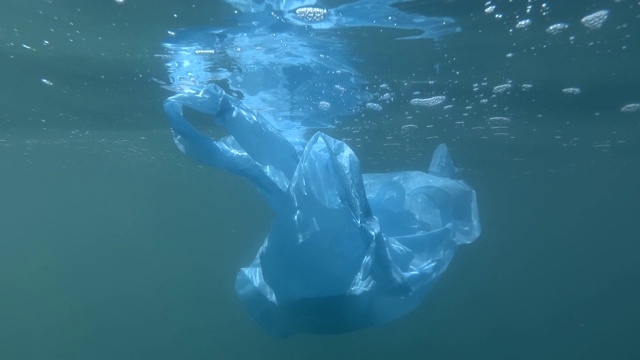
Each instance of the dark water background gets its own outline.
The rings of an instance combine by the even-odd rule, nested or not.
[[[270,213],[252,186],[224,172],[204,168],[180,154],[174,146],[160,105],[169,94],[153,78],[166,81],[161,44],[169,29],[224,24],[232,9],[221,1],[160,1],[3,0],[0,9],[0,72],[3,84],[0,110],[0,359],[382,359],[405,358],[440,359],[640,359],[640,209],[640,112],[620,112],[623,105],[640,101],[640,5],[637,1],[548,1],[548,14],[540,1],[493,1],[497,11],[486,15],[484,1],[412,1],[402,6],[422,14],[454,17],[464,31],[438,41],[394,42],[395,32],[345,31],[361,61],[359,69],[376,86],[387,83],[397,99],[380,113],[367,112],[329,133],[352,144],[367,172],[426,168],[432,150],[441,142],[447,142],[464,179],[478,191],[483,233],[476,243],[461,248],[449,269],[421,307],[409,316],[387,325],[340,336],[296,336],[285,341],[272,338],[250,320],[234,296],[233,283],[238,267],[249,264],[268,229]],[[451,108],[417,109],[407,104],[415,90],[425,96],[446,95]],[[587,30],[579,19],[602,8],[611,11],[602,29]],[[554,37],[543,30],[558,21],[570,24],[566,31]],[[526,17],[533,21],[527,29],[515,29],[515,24]],[[513,84],[506,93],[493,93],[494,85]],[[562,88],[580,87],[580,95],[563,94]]]

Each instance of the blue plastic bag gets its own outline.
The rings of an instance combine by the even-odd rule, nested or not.
[[[283,337],[298,333],[340,333],[384,323],[404,315],[416,308],[452,259],[458,245],[473,242],[481,234],[475,192],[462,181],[451,179],[455,169],[445,145],[439,145],[427,172],[416,171],[361,175],[359,159],[348,145],[317,131],[308,141],[304,134],[311,127],[329,127],[337,116],[352,114],[369,95],[361,89],[359,76],[342,57],[324,58],[326,42],[296,31],[299,24],[286,22],[287,16],[315,1],[263,1],[229,0],[239,8],[265,16],[260,10],[269,9],[282,16],[276,26],[291,25],[279,35],[288,43],[286,56],[269,58],[282,50],[282,41],[269,41],[269,34],[275,30],[273,23],[228,29],[184,33],[166,46],[173,59],[168,65],[173,81],[170,88],[178,93],[165,101],[164,109],[170,122],[175,143],[182,152],[203,163],[244,177],[255,185],[273,210],[275,216],[269,233],[252,263],[239,271],[235,286],[238,297],[252,317],[272,334]],[[230,136],[216,140],[198,131],[182,114],[185,106],[207,115],[215,125],[224,127]],[[386,14],[400,11],[387,6],[393,1],[362,1],[349,5],[377,9]],[[251,45],[243,51],[225,53],[224,48],[241,42]],[[237,71],[224,64],[230,58],[245,71]],[[274,105],[274,110],[258,113],[251,108]],[[366,24],[371,13],[359,20]],[[351,14],[351,8],[343,8],[344,14]]]
[[[300,155],[268,122],[215,85],[209,85],[203,92],[190,95],[180,94],[168,99],[164,106],[171,123],[176,144],[186,154],[208,165],[224,169],[245,177],[255,184],[268,201],[275,214],[271,230],[253,263],[239,272],[235,291],[253,318],[275,335],[286,336],[299,332],[318,333],[340,333],[387,322],[412,311],[447,267],[458,245],[472,242],[480,233],[475,192],[462,181],[450,179],[455,170],[446,148],[443,144],[436,149],[428,174],[420,171],[361,175],[358,158],[346,144],[319,132],[312,137]],[[232,135],[217,142],[200,133],[182,115],[183,105],[210,115]]]

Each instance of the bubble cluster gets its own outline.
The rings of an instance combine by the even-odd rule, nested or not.
[[[512,120],[510,118],[497,116],[495,117],[491,117],[487,119],[487,122],[492,123],[499,123],[503,124],[508,123]]]
[[[518,29],[524,29],[529,27],[532,23],[533,22],[529,19],[525,19],[518,22],[515,27]]]
[[[486,8],[485,8],[484,12],[487,14],[490,14],[494,12],[496,8],[496,6],[495,5],[491,5]]]
[[[601,10],[586,16],[581,19],[581,23],[586,27],[592,30],[600,29],[602,27],[608,16],[609,12],[608,10]]]
[[[418,126],[414,124],[406,124],[401,127],[402,130],[406,131],[413,130],[418,128]]]
[[[368,103],[366,103],[365,106],[367,109],[377,111],[382,111],[382,106],[376,103],[370,102]]]
[[[196,49],[194,52],[195,55],[211,55],[216,54],[216,51],[213,49]]]
[[[563,94],[573,95],[577,95],[581,93],[581,89],[576,87],[571,87],[562,89]]]
[[[556,35],[562,32],[568,28],[569,26],[568,24],[564,23],[559,23],[549,26],[546,30],[546,32],[552,35]]]
[[[496,86],[493,88],[493,92],[496,93],[502,93],[507,91],[511,89],[512,85],[507,83],[508,84],[504,84]]]
[[[415,98],[410,101],[410,104],[416,106],[428,107],[432,107],[440,104],[446,100],[446,96],[433,96],[435,97],[425,98]]]
[[[302,7],[295,10],[295,14],[299,19],[304,20],[308,22],[318,22],[323,21],[326,17],[328,13],[326,9],[314,7]]]
[[[329,110],[331,108],[331,104],[329,102],[325,101],[320,101],[318,104],[318,108],[325,111]]]
[[[628,113],[635,112],[640,110],[640,103],[630,103],[632,104],[628,104],[622,107],[620,111],[623,112]]]

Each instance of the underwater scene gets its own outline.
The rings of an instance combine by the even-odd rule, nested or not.
[[[0,62],[6,86],[0,101],[0,334],[0,359],[384,359],[403,357],[446,359],[640,359],[640,238],[633,225],[640,216],[640,2],[634,0],[550,1],[532,0],[234,0],[156,1],[4,0],[0,14]]]

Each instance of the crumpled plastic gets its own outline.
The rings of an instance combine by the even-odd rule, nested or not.
[[[445,144],[436,149],[428,172],[413,171],[361,175],[359,159],[348,145],[319,131],[311,137],[301,154],[267,121],[216,85],[210,85],[199,94],[178,94],[165,101],[164,108],[171,124],[176,145],[186,154],[203,163],[243,176],[256,185],[275,213],[270,232],[251,265],[240,270],[236,282],[237,295],[252,317],[271,333],[283,337],[298,333],[340,333],[384,323],[407,314],[419,304],[436,280],[446,269],[458,245],[473,242],[481,234],[475,191],[462,181],[451,179],[455,169]],[[199,132],[182,114],[185,106],[209,115],[216,124],[225,128],[230,136],[217,141]]]
[[[362,86],[365,82],[349,63],[345,44],[332,37],[314,35],[317,31],[348,26],[369,26],[376,23],[376,16],[395,16],[402,21],[395,27],[423,31],[418,37],[425,37],[430,27],[443,26],[442,20],[405,14],[389,6],[398,0],[359,1],[332,9],[316,7],[316,0],[227,0],[243,12],[239,17],[248,21],[232,28],[177,32],[173,39],[165,44],[170,60],[167,64],[172,80],[167,88],[177,93],[165,101],[164,109],[170,123],[175,144],[183,153],[204,164],[242,176],[255,185],[273,211],[274,217],[270,230],[253,262],[239,271],[235,285],[237,295],[251,317],[273,335],[285,337],[298,333],[336,334],[385,323],[405,315],[416,308],[446,269],[459,245],[473,242],[480,234],[476,194],[465,182],[451,178],[456,170],[445,145],[437,146],[430,165],[423,170],[362,175],[357,156],[348,145],[317,130],[334,126],[339,118],[356,113],[369,96]],[[185,108],[199,112],[229,135],[217,140],[197,129],[185,116]],[[318,26],[300,26],[305,17]]]

